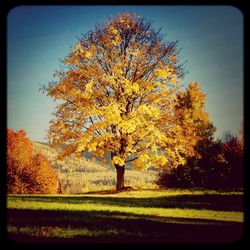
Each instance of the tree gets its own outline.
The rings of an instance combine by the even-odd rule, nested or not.
[[[243,148],[240,140],[229,132],[226,132],[221,140],[214,140],[213,136],[209,136],[208,139],[204,138],[198,142],[196,148],[200,156],[198,157],[188,157],[186,162],[183,166],[179,166],[175,169],[165,169],[158,174],[158,178],[156,184],[161,187],[167,187],[184,188],[197,187],[217,189],[243,189]],[[210,127],[210,135],[213,134],[213,127]]]
[[[32,145],[31,141],[27,138],[24,130],[20,130],[16,132],[11,129],[7,129],[7,177],[8,183],[7,181],[8,189],[7,187],[9,193],[25,193],[28,189],[28,184],[30,180],[28,173],[31,165],[32,153]]]
[[[59,103],[49,128],[48,138],[53,145],[65,145],[65,149],[61,153],[62,157],[73,154],[80,157],[84,151],[88,151],[100,157],[104,157],[105,152],[111,152],[111,163],[115,166],[117,173],[117,190],[124,190],[124,178],[125,164],[130,161],[136,167],[141,168],[153,166],[160,167],[168,165],[174,167],[185,162],[183,155],[195,155],[193,147],[199,138],[193,119],[185,109],[176,109],[178,101],[177,96],[183,88],[179,82],[184,73],[183,67],[179,60],[179,51],[177,42],[164,42],[163,36],[152,28],[152,22],[140,17],[135,14],[124,13],[110,19],[104,26],[97,25],[93,31],[91,30],[80,39],[76,46],[64,60],[62,70],[55,71],[55,80],[43,87],[43,91]]]
[[[194,147],[197,153],[197,154],[193,156],[189,154],[183,156],[186,160],[185,165],[180,165],[176,168],[171,168],[167,167],[159,171],[157,181],[156,179],[156,184],[161,187],[183,187],[187,188],[194,187],[204,187],[207,183],[208,172],[211,171],[218,159],[219,151],[219,146],[214,139],[214,134],[216,130],[209,118],[208,112],[205,112],[206,95],[202,92],[198,83],[192,83],[184,90],[179,92],[177,96],[178,101],[175,108],[181,123],[186,123],[181,126],[183,127],[187,127],[186,132],[193,123],[196,128],[196,134],[200,136]],[[192,124],[187,124],[182,117],[189,116],[189,120]],[[222,153],[222,148],[219,152]]]
[[[56,172],[50,165],[46,158],[40,154],[33,155],[32,142],[27,138],[24,130],[20,130],[16,132],[11,129],[7,129],[7,187],[8,193],[57,193],[59,183],[58,176]]]
[[[217,164],[219,155],[222,154],[219,144],[214,140],[214,134],[216,130],[209,118],[208,112],[205,112],[206,95],[202,92],[198,83],[191,83],[186,90],[178,94],[179,104],[177,105],[178,109],[181,109],[181,116],[185,115],[187,112],[190,116],[192,121],[196,127],[197,134],[199,135],[199,139],[195,145],[195,149],[197,153],[195,156],[186,155],[186,164],[183,166],[179,166],[178,169],[171,171],[171,175],[177,174],[175,175],[179,183],[186,182],[185,187],[197,187],[206,186],[208,179],[209,173],[218,173],[212,170],[216,168],[215,165]]]
[[[239,139],[230,132],[226,132],[223,136],[222,140],[223,150],[225,161],[225,166],[227,170],[227,186],[234,189],[237,188],[242,188],[243,186],[243,168],[244,164],[243,159],[243,146],[241,138]]]

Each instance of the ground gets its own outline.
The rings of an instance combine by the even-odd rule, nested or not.
[[[181,190],[175,189],[159,190],[137,190],[118,193],[114,191],[91,192],[79,195],[9,195],[7,200],[8,214],[8,234],[12,240],[20,242],[79,242],[83,243],[90,242],[134,242],[195,243],[230,243],[239,240],[243,231],[243,192],[220,192],[208,190]]]

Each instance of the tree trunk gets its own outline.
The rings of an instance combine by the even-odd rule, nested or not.
[[[123,166],[115,165],[117,176],[116,190],[123,190],[124,188],[124,180],[125,166]]]

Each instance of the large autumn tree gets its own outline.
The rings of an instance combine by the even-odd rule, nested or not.
[[[140,17],[135,14],[125,13],[109,19],[105,25],[98,25],[82,37],[64,60],[62,69],[55,72],[55,79],[43,88],[47,95],[59,102],[50,125],[48,137],[52,144],[57,145],[65,144],[65,147],[60,156],[72,155],[81,156],[84,151],[88,151],[100,157],[104,157],[105,153],[109,152],[111,156],[111,163],[115,166],[117,173],[117,190],[124,190],[124,174],[126,162],[131,162],[135,166],[141,168],[153,166],[159,167],[168,165],[174,167],[185,162],[185,156],[195,154],[194,146],[199,138],[194,120],[199,119],[181,104],[185,100],[181,98],[183,90],[179,80],[183,75],[183,69],[179,59],[177,42],[166,42],[162,35],[152,27],[152,22]],[[205,112],[203,106],[199,106],[197,101],[193,111],[200,113]]]

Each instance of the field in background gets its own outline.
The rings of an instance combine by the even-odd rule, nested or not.
[[[185,242],[215,242],[230,243],[237,240],[242,236],[243,224],[243,194],[239,192],[231,192],[225,193],[208,190],[142,190],[118,193],[109,191],[105,192],[91,192],[81,195],[9,195],[7,200],[8,214],[8,233],[12,240],[26,242],[138,242],[172,242],[176,243]]]
[[[104,165],[99,162],[95,159],[89,159],[84,157],[81,159],[74,159],[73,157],[69,157],[63,161],[55,159],[58,153],[58,150],[50,147],[49,145],[43,143],[33,142],[35,152],[44,154],[48,159],[51,163],[53,167],[58,171],[59,177],[61,183],[61,187],[62,193],[69,194],[77,194],[86,192],[91,191],[97,191],[111,189],[115,187],[116,183],[116,173],[114,167],[108,165]],[[125,185],[135,188],[151,189],[156,188],[155,180],[157,173],[153,170],[138,170],[126,169],[125,176]]]

